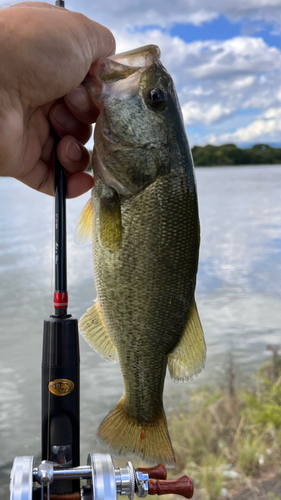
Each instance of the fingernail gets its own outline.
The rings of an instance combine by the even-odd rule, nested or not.
[[[70,112],[71,111],[68,111],[65,105],[66,104],[61,104],[55,108],[53,114],[53,118],[57,121],[59,125],[67,130],[71,130],[76,124],[76,123]]]
[[[82,155],[82,151],[80,147],[75,140],[71,139],[68,144],[66,148],[66,155],[70,160],[78,162],[81,159]]]
[[[82,87],[79,87],[72,92],[68,94],[66,98],[69,103],[74,107],[80,111],[87,111],[89,108],[88,96],[86,92]]]

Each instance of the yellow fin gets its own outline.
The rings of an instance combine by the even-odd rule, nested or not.
[[[96,301],[93,306],[89,308],[85,314],[82,317],[79,324],[80,332],[91,347],[102,357],[107,360],[111,362],[118,362],[118,355],[116,347],[115,347],[103,321],[101,309],[98,301]]]
[[[116,192],[112,196],[108,197],[108,196],[101,197],[100,202],[100,234],[102,245],[109,251],[114,253],[118,251],[121,246],[122,240],[121,208],[120,203],[118,196]]]
[[[92,235],[93,213],[92,201],[90,198],[82,211],[79,218],[76,230],[74,235],[74,239],[75,243],[81,246],[85,245],[91,242]]]
[[[180,341],[174,350],[168,357],[168,365],[171,378],[176,382],[184,382],[193,378],[201,372],[205,365],[206,351],[206,346],[204,336],[195,301],[195,299],[191,306],[189,317]]]
[[[105,445],[110,449],[110,453],[116,456],[129,456],[134,455],[140,458],[145,462],[154,465],[164,462],[167,467],[175,467],[175,459],[171,441],[169,436],[165,414],[163,409],[161,417],[153,423],[143,422],[138,422],[135,418],[131,417],[126,409],[125,402],[125,397],[123,396],[114,408],[105,418],[100,425],[97,434],[98,439],[101,444]]]

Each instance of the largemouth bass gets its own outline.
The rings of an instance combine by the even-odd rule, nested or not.
[[[93,66],[85,84],[100,112],[95,129],[95,146],[93,154],[93,170],[95,181],[91,199],[83,211],[78,223],[77,236],[82,241],[92,232],[97,300],[80,320],[80,331],[93,349],[106,359],[113,362],[119,360],[124,380],[125,391],[117,405],[102,422],[98,430],[98,439],[110,448],[111,453],[119,455],[135,455],[152,464],[163,462],[168,466],[174,466],[175,460],[164,411],[162,397],[167,364],[173,381],[183,382],[195,376],[202,370],[205,360],[205,342],[194,298],[198,260],[200,233],[196,187],[193,163],[173,80],[160,61],[159,47],[151,45],[133,51],[101,59]]]

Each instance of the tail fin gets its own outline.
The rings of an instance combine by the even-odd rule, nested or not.
[[[134,455],[140,458],[146,463],[154,465],[161,462],[170,467],[175,467],[175,458],[167,426],[166,417],[164,411],[159,419],[152,423],[139,422],[128,414],[124,404],[124,395],[112,411],[105,418],[100,425],[97,434],[97,436],[100,442],[110,448],[111,453],[118,456],[129,456]]]

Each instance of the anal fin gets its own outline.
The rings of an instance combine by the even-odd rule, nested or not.
[[[93,306],[89,308],[85,314],[82,317],[79,324],[80,332],[91,347],[102,357],[107,360],[111,362],[118,362],[118,355],[117,350],[108,332],[104,323],[100,306],[98,301],[96,301]]]
[[[168,365],[171,378],[176,382],[184,382],[193,378],[201,372],[205,365],[206,351],[206,346],[204,336],[195,301],[194,299],[191,307],[188,319],[181,338],[178,344],[168,357]]]

